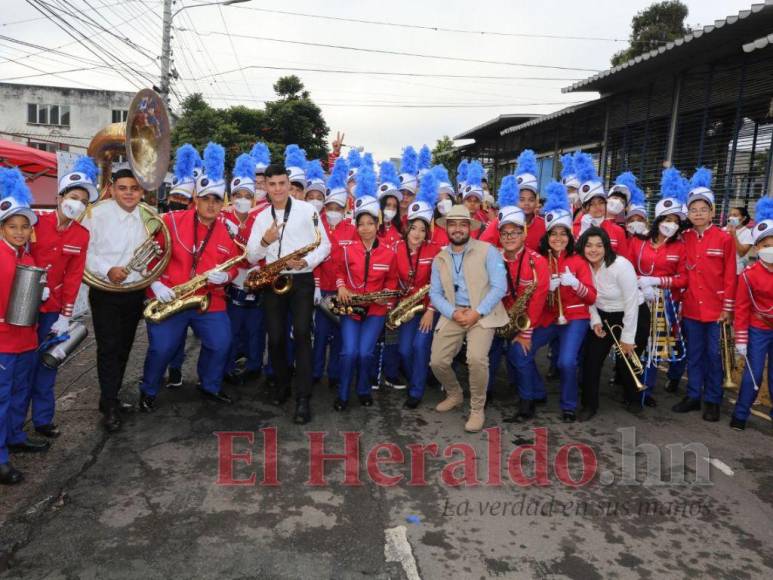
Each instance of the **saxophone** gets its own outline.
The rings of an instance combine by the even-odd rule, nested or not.
[[[386,326],[389,330],[395,330],[403,324],[409,321],[416,315],[425,310],[423,300],[428,293],[431,285],[427,284],[411,295],[400,301],[396,307],[390,311],[387,317]]]
[[[390,298],[399,296],[402,292],[398,290],[383,290],[367,293],[351,295],[350,304],[346,305],[340,303],[336,295],[327,296],[323,301],[323,307],[334,314],[341,316],[346,315],[353,315],[364,316],[367,312],[367,307],[378,300],[385,298]]]
[[[509,321],[506,325],[496,328],[495,333],[497,337],[509,340],[513,339],[518,332],[525,331],[531,328],[531,322],[526,313],[530,299],[536,290],[538,281],[536,270],[533,258],[529,261],[532,272],[532,282],[521,295],[520,294],[508,310]]]
[[[143,314],[148,321],[158,323],[182,311],[197,308],[202,312],[206,312],[210,304],[210,298],[209,294],[201,295],[195,293],[208,284],[208,277],[211,273],[228,270],[246,258],[247,252],[241,254],[224,262],[213,268],[192,278],[188,281],[172,288],[175,295],[175,299],[164,304],[157,299],[151,300],[144,309]]]
[[[250,272],[244,283],[245,289],[252,292],[271,286],[274,293],[281,295],[285,294],[291,290],[292,286],[292,276],[281,273],[287,269],[287,262],[294,260],[301,259],[314,250],[321,244],[321,235],[318,225],[318,218],[316,212],[313,219],[315,230],[315,240],[311,243],[290,253],[263,267],[257,270]]]

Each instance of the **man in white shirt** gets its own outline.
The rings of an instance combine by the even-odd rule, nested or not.
[[[286,169],[279,165],[270,165],[266,171],[266,187],[271,205],[256,218],[248,243],[248,260],[253,264],[264,258],[267,265],[297,250],[314,242],[318,230],[322,239],[319,246],[303,258],[289,261],[287,270],[283,272],[292,278],[292,289],[283,295],[278,295],[269,288],[264,291],[264,300],[266,324],[269,340],[269,354],[276,377],[275,404],[282,405],[289,396],[291,375],[287,360],[288,313],[291,317],[295,350],[296,407],[294,421],[298,424],[304,424],[311,420],[309,401],[312,382],[312,365],[311,332],[315,286],[312,271],[330,252],[330,243],[316,211],[312,205],[302,200],[290,198],[290,183]]]
[[[139,273],[132,271],[127,274],[125,267],[131,259],[136,248],[145,241],[148,235],[139,206],[145,192],[129,169],[121,169],[115,173],[110,187],[112,198],[94,207],[81,223],[91,232],[86,263],[87,271],[115,285],[129,284],[140,280]],[[97,367],[101,393],[99,408],[104,415],[104,424],[109,433],[121,429],[120,411],[131,407],[120,402],[118,396],[133,343],[137,326],[142,317],[145,291],[111,292],[90,287],[89,300],[97,345]]]

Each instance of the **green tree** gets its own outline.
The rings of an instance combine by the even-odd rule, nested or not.
[[[267,126],[269,127],[268,137],[271,142],[285,144],[296,143],[305,150],[309,159],[319,158],[324,159],[327,154],[327,146],[326,139],[329,129],[322,115],[321,109],[313,102],[300,79],[294,75],[280,78],[274,86],[279,100],[266,103]]]
[[[453,179],[456,169],[461,159],[461,157],[455,148],[453,140],[446,135],[437,140],[436,144],[432,151],[433,164],[442,164],[448,170],[449,174]]]
[[[688,7],[679,0],[665,0],[654,4],[633,16],[631,24],[630,47],[613,55],[611,62],[612,66],[617,66],[637,56],[658,48],[665,42],[672,41],[689,33],[689,29],[684,22],[688,14]]]

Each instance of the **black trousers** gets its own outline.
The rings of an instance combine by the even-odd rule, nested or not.
[[[92,288],[88,292],[97,347],[97,368],[102,402],[109,403],[117,400],[139,322],[142,318],[145,296],[144,290],[123,293],[108,292]]]
[[[605,322],[611,325],[622,325],[623,312],[606,312],[599,310],[603,328],[607,335],[603,338],[598,337],[592,329],[589,330],[584,343],[584,357],[582,363],[581,392],[582,407],[597,410],[599,406],[599,388],[601,372],[605,360],[614,344]],[[636,389],[634,380],[625,362],[622,357],[616,356],[616,375],[623,388],[623,397],[626,403],[639,404],[641,393]],[[635,340],[637,356],[641,357],[647,345],[650,317],[649,309],[646,302],[639,306],[637,325]],[[615,336],[619,339],[619,330],[615,328]]]
[[[292,274],[293,282],[292,289],[284,295],[277,295],[269,288],[264,291],[265,322],[268,335],[269,354],[276,379],[277,388],[282,391],[290,388],[291,372],[287,362],[287,327],[288,313],[291,318],[295,356],[295,385],[297,398],[310,397],[312,382],[312,348],[311,343],[315,285],[312,273]]]

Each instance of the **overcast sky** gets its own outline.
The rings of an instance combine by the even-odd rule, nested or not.
[[[272,83],[282,74],[298,74],[321,108],[334,136],[336,130],[345,131],[347,145],[364,146],[379,158],[397,156],[404,145],[432,144],[444,134],[452,136],[504,113],[547,113],[597,96],[593,93],[562,94],[559,89],[608,67],[611,54],[626,47],[631,17],[651,2],[642,0],[597,0],[582,2],[568,0],[512,1],[410,0],[376,1],[254,0],[237,6],[188,8],[174,17],[174,41],[174,64],[181,77],[173,86],[181,96],[198,90],[215,106],[244,105],[260,107],[273,97]],[[39,50],[0,39],[0,80],[31,84],[135,90],[144,84],[127,71],[131,81],[106,68],[44,76],[22,77],[97,65],[97,58],[23,0],[3,0],[0,16],[0,35],[58,50],[58,54],[34,54]],[[139,47],[138,51],[68,16],[68,20],[138,71],[157,80],[161,39],[162,0],[44,0],[108,28],[120,37],[127,36]],[[234,70],[251,65],[408,73],[550,78],[558,80],[494,80],[380,76],[257,69]],[[690,27],[709,24],[750,7],[749,0],[688,0]],[[543,38],[435,31],[287,15],[262,10],[285,11],[332,17],[477,31],[561,37]],[[259,37],[502,63],[461,62],[280,43],[252,38]],[[176,0],[174,9],[197,4],[199,0]],[[557,68],[516,67],[514,63]],[[77,55],[91,62],[76,61],[69,55]],[[608,40],[591,40],[566,37],[594,37]],[[95,13],[89,6],[102,8]]]

